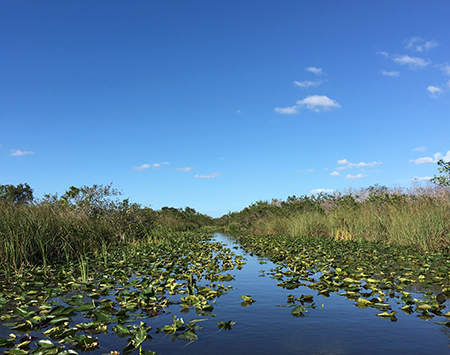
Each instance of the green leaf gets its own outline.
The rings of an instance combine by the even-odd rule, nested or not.
[[[198,337],[193,330],[188,330],[185,332],[177,335],[177,339],[178,338],[185,340],[192,341],[198,340]]]
[[[0,347],[10,347],[14,346],[14,340],[16,339],[10,339],[0,338]]]
[[[47,339],[42,339],[44,340],[41,340],[36,343],[39,347],[44,348],[51,348],[56,346],[51,342],[51,341]]]
[[[28,354],[28,352],[29,351],[18,348],[13,348],[15,349],[10,349],[5,351],[4,354],[7,355],[11,354],[14,355],[19,355]]]
[[[63,316],[58,316],[60,317],[57,317],[51,320],[50,323],[53,324],[57,325],[65,322],[69,322],[71,320],[67,317]]]
[[[291,312],[292,315],[295,316],[302,316],[303,314],[303,312],[307,312],[306,308],[303,306],[298,306],[294,308]]]
[[[14,310],[14,312],[20,315],[20,316],[24,318],[28,318],[35,314],[35,312],[28,312],[23,309],[19,307],[16,307]]]
[[[93,311],[93,315],[94,315],[97,321],[104,322],[109,321],[112,319],[112,315],[109,313],[108,313],[101,311],[95,310],[97,311]]]
[[[127,334],[125,335],[127,335],[131,334],[129,329],[125,326],[121,324],[117,324],[113,329],[115,331],[121,335]]]
[[[140,344],[146,340],[147,336],[147,332],[145,328],[145,326],[140,326],[142,327],[139,327],[133,338],[132,342],[134,347],[137,348]]]

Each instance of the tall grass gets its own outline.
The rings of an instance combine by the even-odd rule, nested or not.
[[[32,204],[18,204],[0,199],[0,272],[18,272],[24,267],[32,267],[36,265],[48,265],[63,262],[68,262],[75,259],[81,262],[88,253],[104,253],[109,247],[122,243],[133,245],[145,243],[158,243],[170,233],[198,228],[211,222],[210,217],[196,213],[191,208],[189,212],[176,209],[172,211],[155,211],[147,207],[143,208],[135,204],[130,204],[126,201],[118,205],[109,205],[105,204],[97,206],[88,205],[84,206],[68,205],[55,200]]]
[[[298,237],[309,236],[328,237],[340,240],[368,241],[416,247],[422,250],[427,250],[450,246],[450,194],[448,189],[425,188],[415,188],[406,194],[390,191],[384,194],[370,196],[356,193],[349,199],[350,194],[341,199],[330,199],[322,201],[322,210],[312,210],[301,213],[297,212],[288,216],[277,215],[268,213],[247,225],[246,229],[255,234],[285,234]],[[233,220],[233,229],[237,229],[237,222]]]
[[[114,243],[117,238],[117,233],[107,221],[101,220],[93,220],[83,214],[79,214],[63,209],[54,209],[48,205],[39,206],[21,205],[14,205],[10,203],[0,203],[0,269],[18,271],[24,266],[29,266],[59,262],[70,259],[77,258],[96,248]]]

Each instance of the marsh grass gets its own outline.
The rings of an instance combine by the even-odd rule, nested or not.
[[[185,211],[181,209],[168,209],[168,211],[157,211],[134,204],[130,204],[127,200],[120,204],[104,204],[99,206],[85,205],[70,205],[61,200],[45,200],[34,204],[19,204],[0,200],[0,273],[10,274],[19,272],[26,267],[45,266],[60,263],[67,263],[77,260],[80,265],[88,253],[101,254],[106,263],[109,249],[120,244],[136,248],[145,244],[153,244],[166,243],[168,236],[174,233],[198,228],[204,225],[211,224],[211,217],[197,213],[192,209]],[[81,269],[83,281],[87,277],[86,272]]]
[[[15,205],[8,203],[0,203],[0,261],[0,269],[18,271],[25,266],[27,267],[65,261],[85,255],[89,251],[113,243],[117,234],[109,223],[102,220],[92,220],[88,216],[61,209],[54,209],[50,206]]]
[[[366,190],[358,191],[351,191],[345,195],[335,196],[319,201],[318,208],[283,216],[282,208],[269,205],[263,213],[259,212],[256,218],[249,223],[248,211],[246,217],[241,224],[242,229],[246,229],[253,234],[284,234],[296,237],[327,237],[338,240],[366,241],[415,247],[423,250],[438,249],[450,245],[450,193],[448,189],[437,188],[428,186],[415,188],[407,191],[391,190],[369,194]],[[236,231],[238,222],[235,220],[230,223]]]

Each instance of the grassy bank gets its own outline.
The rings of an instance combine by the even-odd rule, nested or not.
[[[101,252],[119,244],[146,243],[154,243],[173,232],[197,229],[203,226],[212,224],[212,219],[189,208],[184,209],[166,208],[158,211],[135,204],[131,204],[128,200],[111,202],[106,200],[77,201],[76,203],[62,199],[49,198],[36,203],[14,203],[0,200],[0,269],[7,273],[17,272],[26,267],[32,267],[38,265],[47,265],[75,260],[81,261],[89,252]]]
[[[230,214],[221,220],[231,231],[242,230],[248,231],[254,235],[282,234],[298,237],[328,237],[337,240],[368,241],[415,247],[424,250],[436,249],[450,245],[450,190],[443,188],[430,186],[426,188],[416,188],[409,190],[394,190],[383,187],[374,187],[357,191],[351,191],[345,194],[321,195],[314,197],[289,197],[286,201],[274,200],[270,202],[257,202],[238,213]]]

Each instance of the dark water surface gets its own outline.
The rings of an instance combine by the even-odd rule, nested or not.
[[[226,283],[234,288],[218,299],[214,311],[217,316],[203,323],[204,329],[197,331],[198,340],[190,343],[179,340],[172,342],[169,336],[163,337],[156,335],[150,344],[144,346],[160,354],[349,354],[443,354],[450,353],[450,328],[433,323],[435,319],[428,321],[421,320],[416,314],[407,315],[397,308],[394,302],[392,309],[397,311],[397,322],[377,317],[378,310],[371,308],[360,309],[356,307],[355,302],[331,292],[329,299],[318,295],[316,291],[303,286],[293,290],[287,290],[276,286],[278,281],[266,274],[277,265],[266,259],[248,255],[240,248],[233,251],[237,254],[245,255],[246,263],[241,270],[232,270],[236,280]],[[298,318],[291,315],[292,307],[277,307],[277,305],[286,305],[288,294],[303,295],[313,295],[316,309],[308,309],[307,316]],[[215,239],[231,248],[238,246],[233,238],[225,234],[215,233]],[[217,330],[217,321],[227,321],[232,320],[237,323],[230,330]],[[247,307],[241,307],[242,295],[251,295],[256,302]],[[187,314],[177,314],[186,320],[200,318],[192,311]],[[261,270],[265,270],[266,277],[261,277]],[[167,325],[170,316],[165,314]]]
[[[166,313],[152,318],[137,319],[137,326],[141,320],[154,328],[150,333],[154,339],[142,343],[142,350],[153,350],[160,355],[169,354],[369,354],[450,354],[450,328],[433,323],[445,317],[436,317],[428,321],[421,319],[415,314],[408,315],[398,309],[397,304],[391,300],[392,309],[397,311],[397,322],[375,316],[380,310],[372,308],[359,309],[354,302],[333,292],[328,298],[318,295],[316,291],[304,286],[291,290],[276,287],[278,281],[269,275],[277,265],[267,259],[246,254],[232,237],[221,233],[216,233],[214,239],[222,243],[239,255],[245,255],[246,263],[242,269],[229,271],[236,278],[232,281],[222,283],[234,287],[226,293],[216,299],[213,312],[217,317],[201,317],[191,308],[189,313],[181,314],[181,307],[177,305],[170,306]],[[156,329],[172,323],[172,315],[184,319],[185,324],[194,319],[204,318],[208,320],[196,324],[205,327],[196,331],[199,340],[191,342],[179,339],[173,340],[171,335],[155,334]],[[302,295],[313,295],[316,309],[308,308],[305,317],[295,317],[291,315],[292,307],[280,307],[276,305],[287,305],[287,298],[289,294]],[[106,354],[113,350],[121,351],[126,346],[126,338],[121,338],[111,332],[107,334],[98,334],[100,348],[87,353],[94,355]],[[218,330],[218,321],[236,321],[231,330]],[[251,295],[256,302],[244,308],[241,304],[243,295]],[[12,332],[4,327],[0,327],[0,337],[6,337]],[[87,320],[81,316],[74,318],[75,322],[86,322]],[[444,314],[450,308],[447,300]],[[413,297],[419,298],[420,294],[412,293]],[[310,276],[317,280],[320,274]],[[139,354],[139,350],[135,350],[132,354]],[[63,304],[64,299],[57,299]]]

